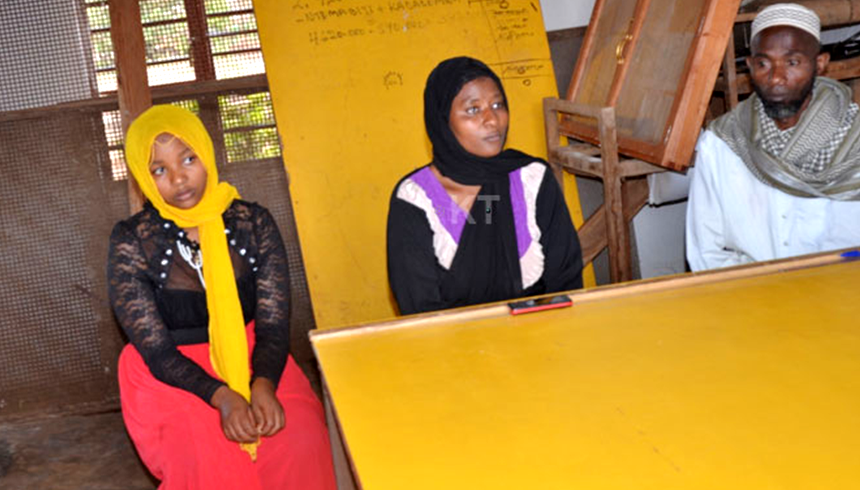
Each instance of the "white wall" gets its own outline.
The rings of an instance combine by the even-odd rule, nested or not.
[[[636,216],[633,221],[633,226],[640,277],[644,279],[685,272],[685,251],[684,238],[687,201],[655,206],[646,205]]]
[[[545,27],[547,31],[551,31],[586,26],[590,19],[595,0],[540,0],[540,3],[543,15]]]

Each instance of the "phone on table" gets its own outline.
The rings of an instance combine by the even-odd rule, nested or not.
[[[511,314],[515,315],[540,311],[551,309],[568,307],[572,305],[572,299],[566,295],[556,295],[553,296],[514,302],[509,303]]]

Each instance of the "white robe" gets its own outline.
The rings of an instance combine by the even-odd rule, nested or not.
[[[686,252],[689,265],[693,271],[717,268],[856,246],[860,246],[860,201],[843,202],[822,198],[808,198],[796,197],[764,184],[754,177],[740,158],[715,133],[705,130],[699,138],[689,197],[686,222]]]

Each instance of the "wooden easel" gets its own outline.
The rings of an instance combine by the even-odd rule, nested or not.
[[[558,176],[564,171],[601,179],[604,187],[604,205],[579,229],[585,262],[589,262],[605,247],[609,247],[611,282],[632,280],[629,221],[646,203],[648,192],[647,175],[668,170],[683,171],[688,167],[725,50],[725,44],[736,18],[740,0],[673,0],[662,2],[647,0],[596,0],[592,15],[565,99],[547,99],[544,104],[548,157]],[[584,143],[559,144],[561,135]]]
[[[636,159],[619,157],[618,150],[615,111],[612,107],[598,108],[548,96],[543,102],[547,143],[548,161],[560,183],[563,170],[576,175],[599,178],[603,182],[604,202],[578,230],[584,263],[590,263],[604,248],[609,247],[610,278],[613,283],[633,280],[629,223],[647,201],[649,190],[646,175],[654,173],[663,172],[667,169]],[[596,120],[599,131],[600,148],[592,144],[575,142],[562,146],[559,116],[578,116]]]

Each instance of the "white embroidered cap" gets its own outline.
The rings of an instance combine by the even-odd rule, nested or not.
[[[763,30],[771,27],[780,26],[790,26],[800,29],[809,33],[820,41],[820,20],[817,14],[808,8],[801,5],[789,3],[773,4],[759,12],[752,23],[750,40],[755,39],[756,35]]]

